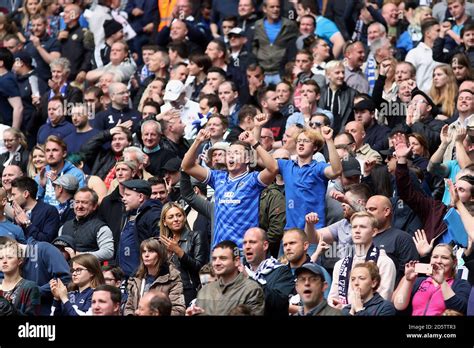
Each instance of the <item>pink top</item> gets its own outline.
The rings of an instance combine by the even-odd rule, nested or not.
[[[412,305],[413,309],[412,314],[414,316],[440,316],[446,309],[444,300],[441,289],[441,286],[436,283],[431,277],[429,277],[422,281],[412,300]],[[448,279],[447,282],[451,287],[454,279]]]

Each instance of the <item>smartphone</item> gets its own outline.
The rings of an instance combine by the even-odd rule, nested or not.
[[[418,273],[431,275],[433,270],[433,268],[431,264],[421,263],[416,263],[415,266],[415,272]]]

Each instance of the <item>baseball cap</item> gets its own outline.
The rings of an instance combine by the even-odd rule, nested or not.
[[[151,196],[152,191],[150,183],[144,180],[138,179],[132,179],[134,180],[129,180],[122,183],[124,187],[139,193],[141,193],[147,196]]]
[[[178,99],[180,95],[184,92],[184,85],[181,81],[177,80],[170,80],[167,84],[165,90],[164,98],[163,99],[167,101],[174,101]]]
[[[295,276],[297,276],[304,271],[309,271],[314,274],[321,277],[324,281],[326,281],[323,269],[322,268],[322,267],[314,263],[306,263],[304,264],[295,270]]]
[[[243,36],[243,29],[239,27],[235,27],[233,28],[229,31],[228,36],[233,35]]]
[[[60,186],[67,190],[73,191],[77,191],[79,187],[79,182],[77,178],[74,175],[70,174],[64,174],[56,179],[52,184]]]
[[[360,177],[361,173],[361,167],[359,162],[355,157],[351,156],[348,156],[342,160],[343,173],[345,177],[349,177],[359,175]]]
[[[376,106],[374,102],[370,99],[364,99],[360,101],[354,106],[354,110],[358,111],[367,110],[371,111],[372,112],[376,110]]]
[[[76,249],[76,245],[73,236],[69,235],[61,235],[54,239],[52,243],[55,246],[61,248],[69,247],[75,250]]]
[[[19,60],[23,62],[26,65],[30,67],[32,67],[32,59],[29,55],[29,54],[24,51],[20,51],[16,53],[15,52],[14,58],[15,60]]]

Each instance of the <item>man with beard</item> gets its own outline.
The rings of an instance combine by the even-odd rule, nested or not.
[[[46,17],[40,14],[35,14],[30,20],[32,28],[31,31],[32,35],[30,35],[29,40],[25,45],[24,49],[36,63],[36,70],[39,76],[45,83],[51,78],[51,73],[48,65],[55,59],[60,57],[61,46],[57,39],[48,35],[46,32],[47,25],[47,21]]]
[[[85,183],[84,173],[68,161],[65,160],[67,153],[67,146],[63,140],[56,136],[52,135],[47,138],[45,144],[45,152],[47,165],[44,171],[38,174],[35,179],[38,184],[38,199],[42,199],[46,203],[52,205],[57,208],[60,205],[56,198],[53,182],[60,176],[64,174],[71,174],[76,177],[79,183],[79,188],[84,187]]]
[[[86,143],[94,136],[100,132],[96,129],[92,128],[89,121],[89,111],[87,107],[83,104],[77,104],[72,108],[71,113],[72,123],[76,130],[68,135],[63,139],[67,145],[68,151],[70,153],[75,153],[79,152],[82,145]]]

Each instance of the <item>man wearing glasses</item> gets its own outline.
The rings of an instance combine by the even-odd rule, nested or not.
[[[106,130],[111,129],[116,126],[119,121],[123,124],[127,121],[133,121],[132,132],[135,133],[138,129],[140,124],[141,116],[138,111],[129,107],[130,92],[128,90],[125,84],[117,82],[109,85],[109,95],[111,100],[111,104],[108,109],[102,112],[98,113],[93,121],[94,128],[101,130]]]
[[[330,307],[323,295],[325,290],[328,288],[328,284],[325,279],[323,271],[319,265],[312,263],[307,263],[295,270],[296,280],[296,289],[303,305],[300,309],[297,315],[302,316],[337,316],[342,315],[340,310]]]
[[[287,219],[285,229],[289,229],[295,227],[303,229],[305,225],[305,221],[304,216],[311,211],[316,211],[321,218],[317,227],[324,227],[326,222],[325,219],[325,213],[326,201],[325,197],[328,180],[337,178],[342,173],[342,167],[340,158],[337,152],[332,138],[333,134],[333,130],[328,127],[322,127],[320,132],[310,129],[304,129],[297,135],[296,142],[296,148],[297,160],[278,160],[279,173],[281,173],[285,183],[286,213]],[[330,164],[313,160],[313,156],[315,152],[322,148],[324,142],[327,144]]]

